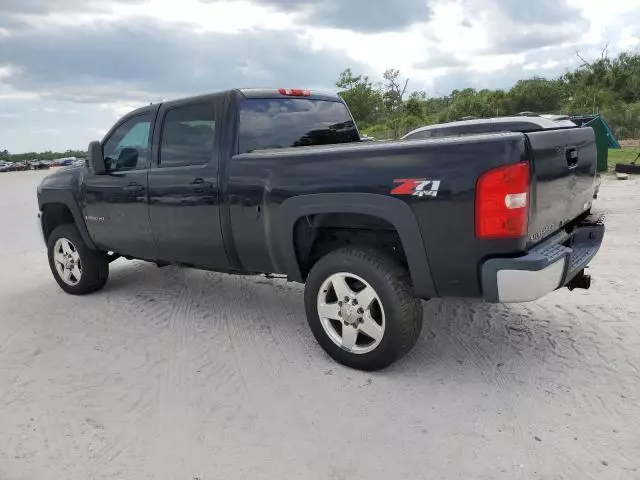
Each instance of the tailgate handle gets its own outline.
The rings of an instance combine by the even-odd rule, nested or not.
[[[569,169],[575,168],[577,166],[578,162],[578,150],[574,147],[567,147],[565,153],[565,155],[567,163]]]

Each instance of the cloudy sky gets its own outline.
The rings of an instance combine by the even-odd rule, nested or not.
[[[508,88],[518,79],[536,75],[552,77],[577,66],[576,49],[585,57],[595,58],[607,42],[611,53],[640,49],[640,8],[635,0],[391,0],[0,0],[0,148],[16,152],[50,149],[85,148],[89,140],[100,139],[113,122],[126,111],[148,102],[240,86],[303,87],[333,91],[337,75],[348,66],[377,80],[386,68],[399,68],[410,80],[410,87],[435,95],[447,94],[454,88]]]

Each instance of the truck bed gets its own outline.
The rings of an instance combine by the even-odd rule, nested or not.
[[[284,271],[281,252],[274,235],[278,221],[278,210],[283,202],[295,196],[335,192],[359,192],[390,196],[408,204],[418,224],[436,290],[430,295],[449,296],[481,296],[478,267],[483,259],[496,255],[520,255],[530,246],[543,240],[588,209],[595,166],[593,130],[576,128],[532,133],[498,133],[409,141],[336,145],[268,150],[237,155],[231,160],[228,191],[231,199],[230,222],[237,254],[247,268],[256,271]],[[502,240],[477,240],[474,229],[476,182],[483,173],[493,168],[531,159],[531,209],[528,235],[521,238]],[[438,190],[429,196],[399,195],[392,193],[402,179],[423,179],[437,182]],[[257,205],[263,209],[266,223],[245,221]],[[577,150],[577,167],[569,168],[565,153],[567,145]],[[236,196],[246,196],[247,189],[255,193],[241,203],[235,200]]]

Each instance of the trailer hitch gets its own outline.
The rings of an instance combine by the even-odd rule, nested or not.
[[[584,270],[581,270],[577,275],[566,284],[566,287],[571,291],[575,289],[589,289],[591,286],[591,276],[584,273]]]

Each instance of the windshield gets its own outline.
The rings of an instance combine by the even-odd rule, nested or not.
[[[270,99],[245,99],[241,105],[240,115],[239,154],[257,150],[279,148],[346,143],[360,141],[357,129],[345,105],[338,101],[316,100],[300,98],[274,98]]]

